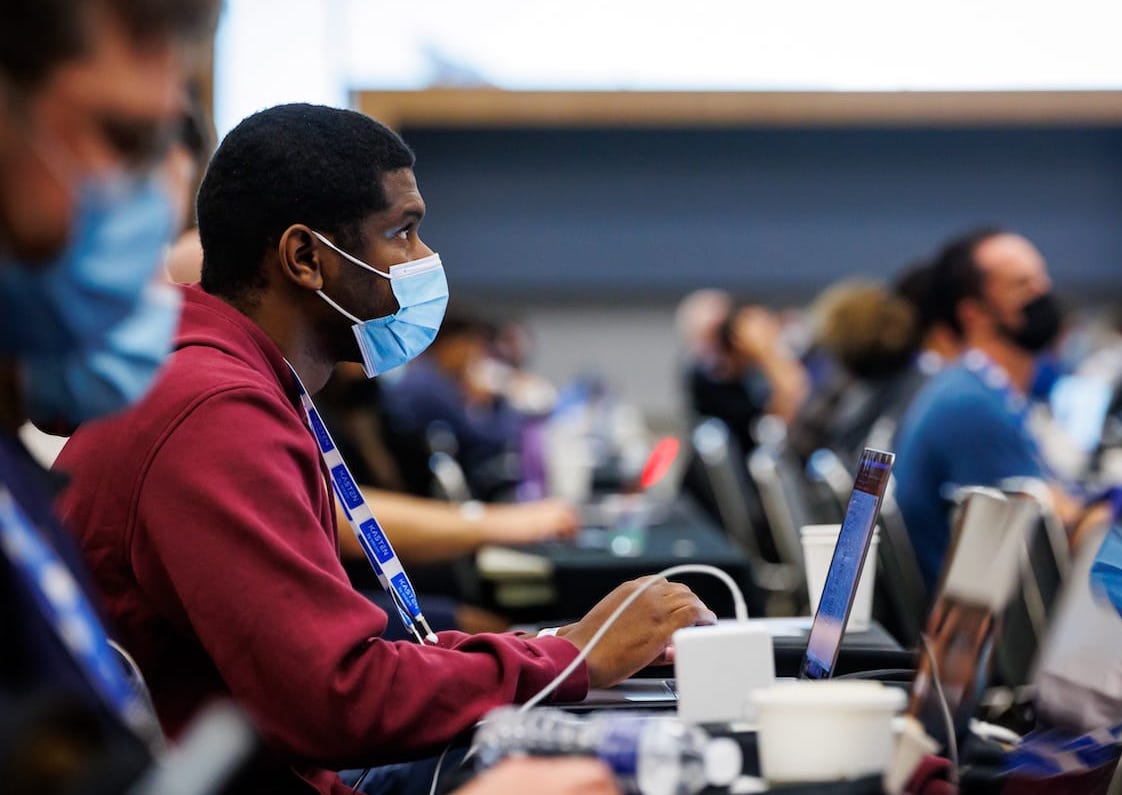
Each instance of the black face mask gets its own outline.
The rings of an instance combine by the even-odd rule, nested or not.
[[[1049,292],[1037,297],[1021,308],[1023,322],[1019,328],[1014,329],[999,320],[998,329],[1000,334],[1019,348],[1030,353],[1039,353],[1055,342],[1059,335],[1062,323],[1062,315],[1059,304],[1053,293]]]

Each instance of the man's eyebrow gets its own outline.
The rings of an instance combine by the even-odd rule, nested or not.
[[[396,220],[407,220],[418,221],[422,220],[425,214],[425,207],[417,205],[412,205],[401,210],[395,217]]]

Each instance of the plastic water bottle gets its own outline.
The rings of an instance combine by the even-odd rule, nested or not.
[[[584,717],[569,714],[557,709],[541,708],[521,713],[515,707],[504,707],[490,713],[477,731],[474,744],[480,765],[488,767],[511,755],[551,756],[570,755],[596,756],[612,769],[622,790],[633,795],[694,795],[707,786],[727,786],[740,775],[742,762],[739,746],[729,738],[710,738],[703,730],[670,717],[645,716],[616,712],[604,712]]]

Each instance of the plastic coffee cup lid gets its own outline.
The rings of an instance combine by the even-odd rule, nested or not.
[[[777,684],[756,692],[753,696],[753,702],[758,706],[778,706],[827,708],[860,710],[873,709],[887,709],[895,711],[902,709],[906,701],[906,694],[901,690],[885,686],[879,682],[863,681],[827,681],[823,682],[802,681]]]

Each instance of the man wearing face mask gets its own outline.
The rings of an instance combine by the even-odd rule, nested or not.
[[[373,377],[412,359],[432,341],[443,317],[448,292],[442,261],[417,234],[426,209],[413,174],[413,154],[394,132],[358,113],[311,105],[286,105],[250,116],[226,137],[211,161],[196,202],[204,260],[201,287],[184,288],[184,317],[174,353],[156,387],[135,409],[115,419],[86,424],[70,439],[56,466],[73,477],[62,503],[125,641],[146,676],[163,725],[173,736],[205,701],[229,693],[252,717],[275,755],[269,792],[349,792],[332,770],[430,756],[496,706],[528,699],[564,669],[636,583],[624,584],[581,620],[546,636],[432,634],[395,554],[357,489],[311,402],[339,361],[356,361]],[[659,656],[678,627],[714,620],[712,615],[685,586],[656,580],[555,693],[561,699],[581,698],[588,687],[616,682]],[[352,589],[338,559],[333,487],[367,555],[399,608],[390,617]],[[418,641],[390,643],[379,638],[390,620],[401,620]]]
[[[955,365],[941,372],[919,393],[903,420],[897,436],[897,501],[903,513],[928,590],[932,593],[941,570],[949,538],[948,518],[951,497],[958,486],[974,485],[996,486],[1009,477],[1050,478],[1037,445],[1027,426],[1029,392],[1040,355],[1055,342],[1061,329],[1061,316],[1044,259],[1032,243],[1020,235],[998,228],[983,228],[947,243],[932,265],[931,291],[938,318],[958,335],[965,351]],[[1075,526],[1083,515],[1079,504],[1057,486],[1052,489],[1057,510],[1070,528]]]
[[[112,652],[77,556],[50,512],[56,483],[35,465],[15,433],[29,415],[69,425],[124,406],[148,385],[168,348],[177,317],[178,296],[147,287],[158,272],[174,211],[160,186],[148,174],[177,118],[182,81],[191,51],[212,32],[218,5],[212,0],[190,0],[172,5],[160,0],[6,0],[0,15],[0,340],[0,651],[0,780],[5,793],[124,792],[149,760],[140,736],[152,727],[152,716],[128,684]]]

